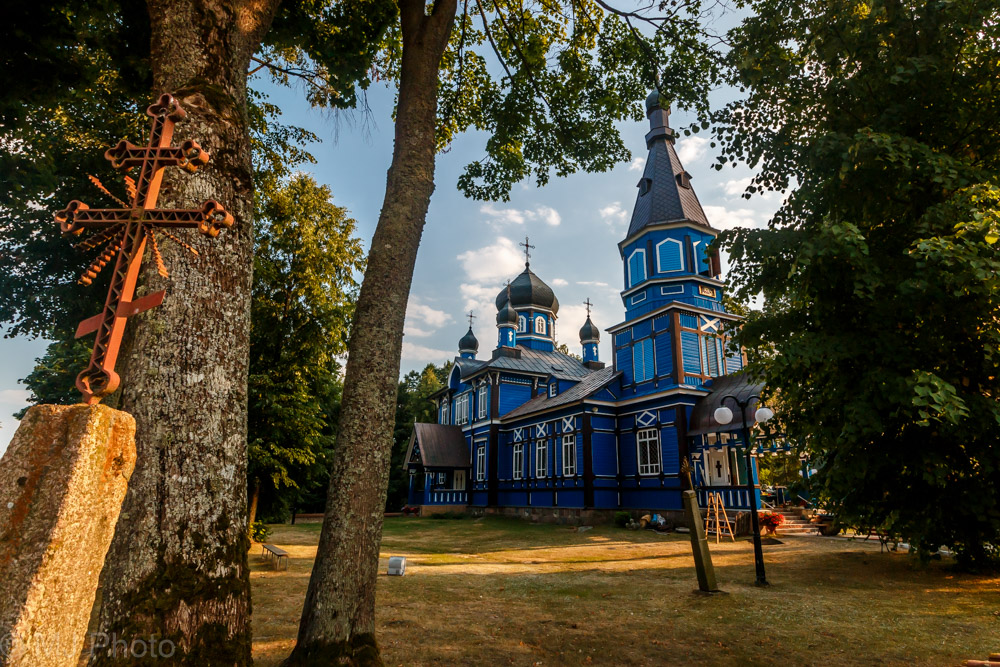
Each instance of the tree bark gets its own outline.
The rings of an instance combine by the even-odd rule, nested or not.
[[[256,515],[259,499],[261,484],[260,478],[255,478],[254,486],[251,498],[250,499],[250,504],[248,514],[248,526],[252,526],[256,519]]]
[[[279,0],[228,2],[224,0],[148,0],[154,88],[150,100],[167,91],[175,96],[188,115],[176,128],[174,145],[191,137],[210,153],[210,163],[193,175],[167,168],[159,206],[189,208],[215,198],[232,213],[237,223],[213,240],[191,231],[185,239],[199,250],[196,257],[171,242],[159,243],[171,277],[159,278],[154,268],[144,271],[145,291],[168,290],[163,305],[131,320],[120,407],[137,419],[137,462],[105,566],[100,631],[128,643],[153,636],[176,645],[170,664],[203,665],[251,665],[251,645],[246,498],[246,424],[252,243],[253,182],[246,105],[246,81],[250,58],[270,24]],[[109,642],[109,650],[93,656],[93,665],[139,662],[140,657]]]
[[[307,593],[296,646],[284,665],[382,664],[375,638],[375,589],[390,462],[404,320],[417,252],[434,184],[436,113],[440,63],[455,19],[456,0],[437,0],[428,16],[423,0],[399,0],[403,46],[393,159],[387,174],[386,191],[352,325],[340,423],[333,458],[330,486],[318,551]]]

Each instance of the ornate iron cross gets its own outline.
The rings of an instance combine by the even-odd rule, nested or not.
[[[530,244],[528,235],[527,237],[526,235],[524,243],[519,243],[518,246],[524,247],[525,259],[526,267],[530,265],[530,250],[535,248],[535,246]]]
[[[174,124],[185,118],[186,113],[172,96],[164,95],[145,111],[152,119],[149,143],[143,148],[124,140],[104,154],[115,168],[126,171],[134,167],[139,169],[137,181],[126,177],[131,203],[115,209],[92,209],[76,199],[54,216],[64,234],[77,235],[88,229],[95,230],[96,234],[80,245],[85,248],[95,248],[106,242],[103,251],[79,280],[87,285],[117,253],[113,276],[102,313],[81,322],[76,332],[77,338],[96,331],[97,336],[88,367],[78,375],[76,382],[86,404],[95,404],[119,387],[120,377],[114,370],[127,318],[161,304],[165,294],[164,290],[134,299],[135,288],[147,242],[151,246],[160,274],[166,276],[166,271],[156,243],[155,231],[197,253],[166,230],[173,228],[195,228],[210,237],[218,236],[219,230],[233,226],[233,217],[216,201],[208,200],[198,209],[156,209],[163,168],[170,166],[179,166],[192,173],[208,162],[209,156],[196,141],[186,141],[179,147],[171,146]],[[107,192],[96,179],[92,179],[102,191]]]

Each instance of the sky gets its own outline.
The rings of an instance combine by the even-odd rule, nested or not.
[[[523,239],[530,237],[532,270],[553,289],[560,303],[556,332],[559,341],[580,355],[578,332],[586,319],[584,300],[591,299],[593,321],[601,330],[623,321],[623,269],[617,246],[626,232],[646,154],[644,139],[648,121],[621,123],[622,137],[634,155],[608,172],[555,177],[542,189],[527,181],[514,186],[509,202],[480,202],[464,198],[455,185],[465,165],[484,156],[485,133],[467,132],[437,158],[436,183],[416,264],[405,327],[401,373],[446,361],[457,355],[457,344],[468,328],[467,312],[475,313],[473,329],[480,343],[480,358],[488,356],[497,343],[494,300],[506,280],[513,278],[524,269]],[[318,162],[303,168],[332,189],[335,203],[348,209],[367,248],[374,231],[385,192],[386,173],[392,156],[394,89],[377,83],[367,92],[371,117],[311,110],[300,89],[263,87],[284,111],[283,122],[308,128],[323,140],[309,147]],[[720,231],[737,226],[763,226],[781,202],[773,195],[745,200],[741,196],[752,172],[744,165],[715,171],[708,132],[677,139],[677,151],[711,224]],[[11,414],[25,406],[29,393],[18,381],[28,374],[45,349],[45,341],[2,337],[0,345],[0,450],[4,451],[18,424]],[[695,119],[680,111],[671,115],[671,127],[682,128]],[[610,337],[602,336],[600,358],[610,362]],[[722,89],[713,97],[721,104],[732,94]]]

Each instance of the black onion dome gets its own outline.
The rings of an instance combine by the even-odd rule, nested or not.
[[[581,342],[596,341],[600,341],[600,333],[598,328],[593,323],[590,317],[588,315],[586,322],[580,330],[580,338]]]
[[[496,320],[498,326],[507,325],[516,327],[518,323],[518,316],[515,310],[505,303],[505,304],[499,311],[497,315]]]
[[[533,273],[527,265],[525,270],[515,278],[510,285],[510,299],[514,308],[536,307],[550,310],[554,314],[558,313],[559,303],[551,288]],[[496,298],[496,307],[501,310],[508,300],[506,287]]]
[[[468,331],[459,341],[459,350],[462,351],[467,351],[466,350],[475,352],[478,351],[479,344],[477,339],[473,333],[471,326]]]

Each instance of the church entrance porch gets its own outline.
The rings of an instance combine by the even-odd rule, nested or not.
[[[471,464],[468,447],[461,429],[457,426],[433,424],[415,423],[403,466],[409,473],[407,506],[418,507],[421,515],[451,511],[464,511],[468,503],[467,479]]]

